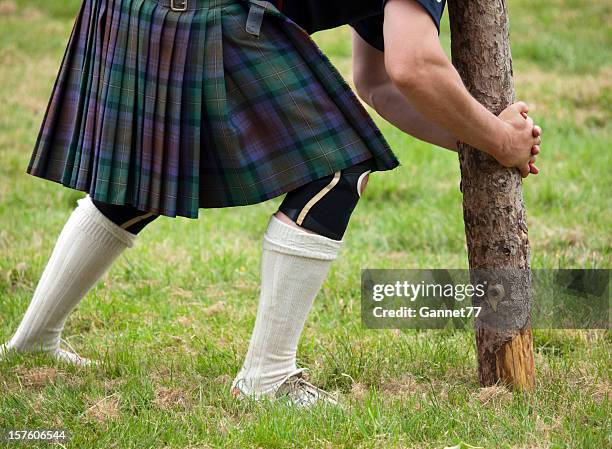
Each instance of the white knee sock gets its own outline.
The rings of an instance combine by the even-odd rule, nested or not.
[[[247,355],[243,366],[233,383],[246,395],[259,396],[273,393],[281,380],[296,370],[296,352],[299,339],[312,304],[326,277],[331,263],[336,257],[342,242],[333,240],[320,235],[310,234],[284,223],[273,216],[264,237],[262,264],[261,295],[254,329]]]
[[[135,235],[123,229],[104,216],[95,206],[88,195],[78,201],[78,207],[74,210],[62,231],[35,291],[33,298],[16,332],[8,344],[6,348],[20,351],[37,350],[52,352],[58,350],[61,333],[68,315],[126,247],[133,247]]]

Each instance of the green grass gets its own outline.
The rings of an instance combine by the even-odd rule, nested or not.
[[[339,392],[347,410],[316,410],[306,413],[268,404],[259,405],[236,403],[228,394],[229,383],[242,362],[255,316],[259,274],[260,240],[269,215],[274,212],[279,200],[247,208],[203,211],[199,220],[161,218],[141,234],[137,246],[124,254],[68,321],[65,335],[83,355],[104,359],[103,366],[86,371],[58,365],[43,357],[15,358],[0,364],[0,429],[67,427],[74,437],[68,447],[83,448],[215,447],[440,448],[460,441],[489,448],[603,448],[612,445],[610,416],[611,342],[610,332],[534,331],[538,390],[531,396],[509,393],[502,389],[480,390],[476,381],[473,333],[455,331],[379,331],[362,329],[359,313],[360,268],[463,268],[467,267],[457,155],[413,140],[378,119],[384,133],[401,159],[402,167],[390,173],[374,175],[351,224],[343,252],[317,300],[300,345],[299,363],[312,369],[312,380],[322,387]],[[541,2],[510,0],[517,96],[533,104],[532,114],[545,130],[540,176],[527,179],[524,185],[532,250],[532,266],[538,268],[610,267],[611,180],[610,169],[611,6],[609,2],[568,0]],[[9,337],[22,317],[60,229],[82,194],[24,174],[79,0],[20,0],[0,4],[0,341]],[[318,34],[317,39],[344,74],[350,79],[349,31],[345,28]],[[443,29],[442,40],[448,49],[448,28]]]

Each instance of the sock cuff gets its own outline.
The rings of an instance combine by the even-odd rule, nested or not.
[[[89,195],[77,201],[78,205],[77,211],[80,211],[79,220],[79,225],[88,233],[101,240],[110,240],[109,243],[113,241],[120,243],[128,247],[132,247],[137,236],[122,228],[114,223],[98,210],[91,199]]]
[[[264,238],[263,248],[286,254],[300,256],[314,259],[327,260],[335,260],[343,242],[331,239],[321,235],[308,233],[283,222],[273,215],[270,220]]]

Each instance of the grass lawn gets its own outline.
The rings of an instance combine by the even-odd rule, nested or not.
[[[610,331],[534,331],[538,385],[535,395],[512,394],[501,388],[480,389],[477,382],[473,333],[465,331],[402,331],[362,329],[359,313],[360,268],[467,268],[457,155],[411,139],[378,118],[378,122],[403,163],[397,171],[374,175],[347,233],[346,244],[314,306],[299,348],[299,364],[311,369],[311,381],[324,388],[338,391],[347,409],[303,412],[277,406],[238,403],[229,396],[229,383],[242,362],[256,313],[262,233],[279,200],[246,208],[202,211],[200,220],[160,218],[141,234],[136,247],[126,252],[68,320],[64,335],[81,354],[105,360],[101,366],[83,371],[60,365],[44,357],[14,357],[0,364],[0,430],[31,428],[67,428],[72,433],[71,448],[225,447],[230,448],[441,448],[463,442],[487,448],[603,448],[612,446],[610,391],[612,379]],[[612,75],[612,4],[603,0],[553,0],[546,2],[509,0],[517,96],[531,103],[532,114],[545,130],[540,176],[528,178],[524,184],[534,268],[610,268],[612,195],[610,123]],[[59,232],[82,193],[24,174],[79,2],[75,0],[0,0],[0,342],[10,337],[24,313]],[[345,76],[350,79],[350,30],[345,28],[317,34],[316,38]],[[440,37],[449,48],[448,18]]]

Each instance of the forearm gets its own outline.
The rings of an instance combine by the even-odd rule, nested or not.
[[[501,120],[485,108],[472,97],[463,85],[459,75],[450,62],[446,63],[439,61],[423,62],[419,67],[416,74],[411,75],[406,81],[400,78],[396,84],[398,90],[428,121],[456,138],[490,154],[495,154],[499,151],[503,137],[503,128]]]
[[[362,96],[363,100],[376,110],[378,114],[402,131],[424,141],[453,151],[457,151],[457,138],[447,131],[447,130],[428,119],[409,103],[406,98],[394,84],[389,81],[376,85],[372,86],[367,89],[367,94]]]

